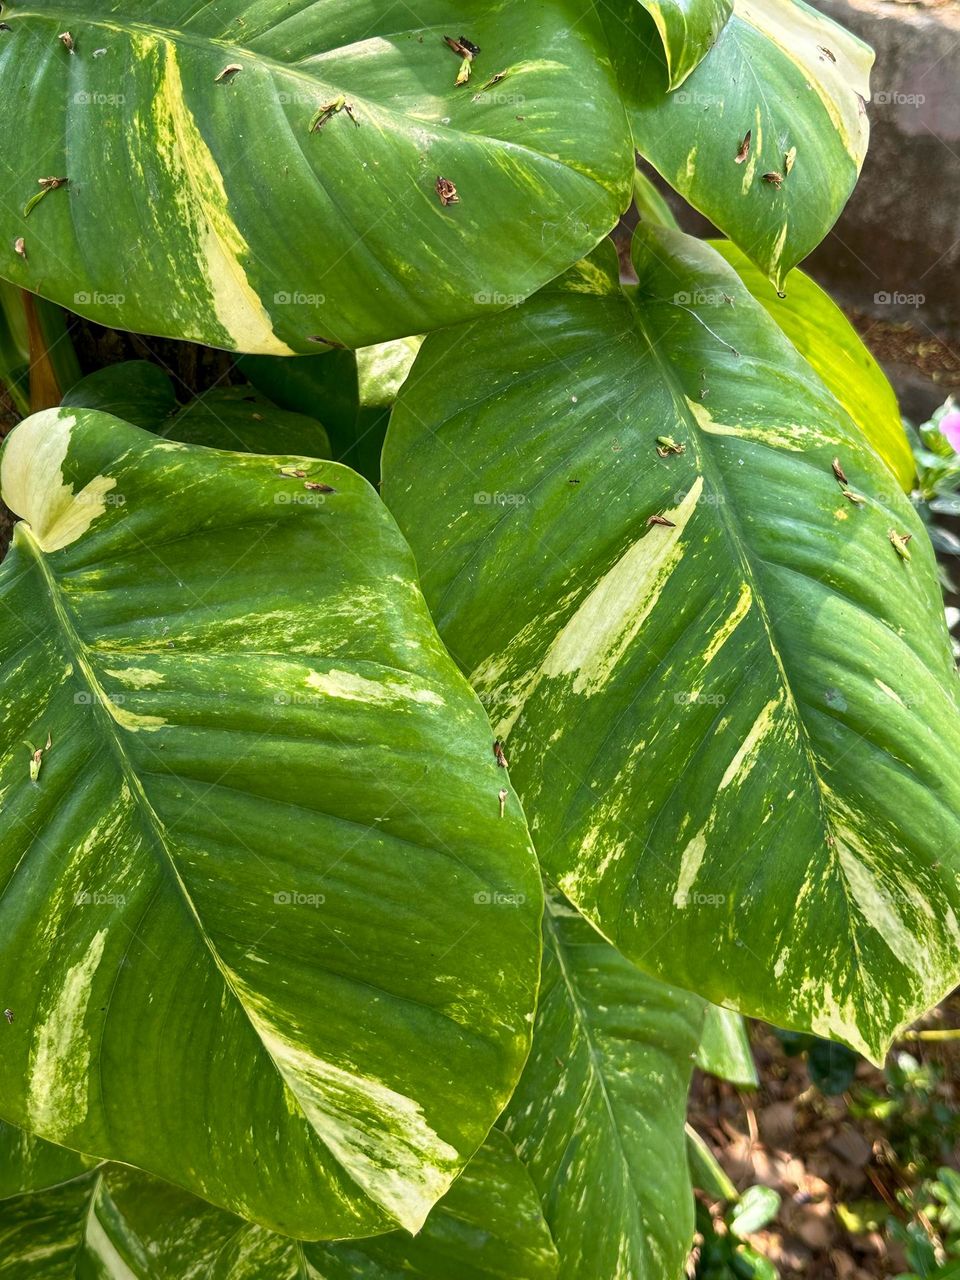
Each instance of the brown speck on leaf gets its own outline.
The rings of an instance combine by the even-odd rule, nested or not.
[[[435,188],[442,205],[445,207],[450,205],[460,203],[460,198],[457,189],[454,183],[448,179],[442,176],[438,176],[436,181]]]
[[[649,516],[646,523],[648,527],[655,525],[673,528],[677,527],[674,522],[659,514]]]
[[[223,82],[229,80],[244,68],[239,64],[228,64],[215,78],[215,83]]]
[[[493,752],[498,766],[502,768],[508,768],[508,763],[503,748],[502,744],[500,739],[496,739],[493,744]]]
[[[827,47],[820,45],[818,47],[818,51],[821,56],[821,59],[828,60],[833,63],[836,63],[837,59],[833,52]]]
[[[839,457],[835,457],[832,462],[832,469],[835,476],[839,483],[845,486],[849,483],[848,478],[840,461]]]
[[[57,35],[59,40],[70,53],[75,53],[75,43],[71,33],[68,30]]]
[[[330,494],[338,492],[334,488],[322,482],[306,480],[303,487],[309,491]]]
[[[748,130],[739,145],[735,158],[735,163],[740,164],[744,163],[749,154],[751,142],[752,130]]]
[[[762,174],[763,181],[779,189],[783,183],[783,175],[776,171],[773,171]]]
[[[12,1010],[7,1007],[4,1011],[4,1015],[8,1023],[11,1024],[14,1022],[14,1014]]]
[[[579,485],[581,482],[579,478],[569,478],[567,482],[569,485],[574,486]]]
[[[505,808],[508,795],[508,791],[505,789],[501,789],[498,796],[500,809],[500,817],[503,818],[505,814]]]
[[[24,237],[18,237],[14,243],[15,252],[26,262],[28,257],[26,249]]]

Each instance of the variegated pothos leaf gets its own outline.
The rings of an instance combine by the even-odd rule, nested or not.
[[[36,1134],[95,1155],[136,1164],[274,1229],[305,1237],[367,1235],[400,1223],[415,1230],[467,1161],[508,1099],[526,1054],[538,972],[540,882],[521,811],[494,760],[486,717],[441,647],[417,586],[412,557],[372,488],[346,468],[308,458],[227,453],[170,442],[88,409],[57,410],[30,417],[6,439],[0,463],[3,499],[22,518],[0,572],[0,657],[4,711],[0,764],[0,973],[13,1021],[3,1023],[0,1114]]]
[[[556,1252],[531,1183],[508,1140],[495,1129],[444,1198],[435,1206],[417,1238],[400,1231],[357,1242],[312,1244],[293,1240],[242,1220],[167,1183],[133,1169],[110,1165],[67,1183],[0,1200],[0,1278],[46,1280],[334,1280],[392,1280],[401,1275],[418,1280],[510,1280],[553,1280],[557,1273]],[[2,1163],[3,1145],[0,1141],[0,1182],[13,1180],[15,1169]],[[70,1159],[73,1154],[41,1143],[49,1159]]]
[[[324,341],[354,347],[420,332],[487,311],[540,286],[594,246],[629,202],[633,163],[630,132],[596,14],[573,0],[551,0],[533,7],[500,0],[412,0],[396,8],[374,0],[319,4],[306,0],[233,0],[186,6],[176,0],[36,0],[28,6],[6,4],[0,40],[0,94],[18,103],[17,126],[0,138],[2,274],[100,323],[242,351],[284,355],[315,351]],[[481,48],[470,82],[456,84],[461,62],[443,40],[463,33]],[[24,215],[41,178],[67,178]]]
[[[960,801],[957,684],[931,546],[911,505],[849,416],[714,250],[679,233],[652,227],[635,242],[639,286],[621,291],[613,253],[598,254],[513,313],[428,338],[394,411],[384,456],[384,494],[417,553],[426,595],[446,643],[489,707],[548,874],[630,960],[728,1007],[842,1040],[880,1061],[892,1037],[960,978]]]
[[[693,1201],[685,1154],[686,1101],[704,1015],[703,1000],[646,976],[623,958],[559,895],[548,895],[544,924],[544,974],[530,1059],[501,1124],[515,1143],[537,1186],[560,1257],[559,1280],[587,1280],[615,1276],[638,1280],[680,1280],[693,1233]]]
[[[711,51],[677,92],[669,93],[660,40],[640,6],[599,4],[631,117],[637,149],[683,197],[725,233],[781,288],[787,273],[819,243],[834,224],[855,185],[866,151],[869,133],[866,112],[872,51],[831,19],[798,0],[735,0],[732,14]]]

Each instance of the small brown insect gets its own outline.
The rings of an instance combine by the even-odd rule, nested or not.
[[[849,483],[848,478],[838,457],[835,457],[832,462],[832,469],[835,476],[839,483],[845,486]]]
[[[783,183],[783,175],[777,171],[773,171],[762,174],[763,181],[779,189]]]
[[[14,1014],[12,1010],[8,1008],[4,1009],[4,1015],[9,1024],[12,1024],[14,1021]]]
[[[27,261],[27,254],[24,237],[18,237],[14,243],[15,252],[25,261]]]
[[[68,30],[57,35],[59,40],[70,53],[75,53],[75,43],[71,33]]]
[[[498,796],[500,809],[500,816],[502,819],[505,815],[505,808],[508,795],[508,791],[505,789],[501,789]]]
[[[306,340],[312,343],[321,344],[342,350],[346,349],[345,344],[330,338],[322,335],[309,335]]]
[[[752,130],[748,130],[739,145],[735,158],[735,163],[740,164],[744,163],[749,154],[752,134]]]
[[[648,527],[656,525],[673,528],[677,526],[674,522],[659,514],[649,516],[646,523]]]
[[[307,472],[302,469],[293,467],[281,467],[277,473],[284,478],[304,478]]]
[[[501,741],[498,739],[493,742],[493,752],[499,767],[504,768],[508,768],[508,762],[505,755]]]
[[[830,49],[824,46],[817,46],[822,59],[826,59],[833,63],[837,61],[836,57]]]
[[[841,491],[843,496],[852,504],[856,506],[863,506],[866,502],[866,498],[847,487],[843,487]]]
[[[685,445],[675,441],[671,436],[658,436],[656,442],[656,451],[659,457],[664,458],[672,454],[681,455],[685,450]]]
[[[222,82],[230,79],[244,69],[240,64],[230,64],[223,69],[215,78],[215,83]]]
[[[324,483],[306,480],[304,483],[304,488],[312,492],[331,493],[337,492],[334,488]]]
[[[457,189],[454,183],[448,179],[442,176],[438,176],[436,181],[435,188],[441,203],[444,207],[459,203],[460,199]]]

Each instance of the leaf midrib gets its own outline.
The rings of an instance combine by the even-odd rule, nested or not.
[[[827,853],[826,861],[842,889],[851,926],[855,919],[848,882],[837,852],[837,837],[825,797],[826,788],[819,771],[808,728],[781,656],[775,630],[768,614],[760,580],[726,483],[708,448],[703,445],[699,427],[692,415],[676,375],[651,334],[640,303],[643,296],[638,293],[633,299],[628,299],[639,331],[674,403],[677,413],[687,425],[702,475],[710,480],[717,491],[726,495],[727,500],[715,504],[717,516],[734,548],[746,581],[750,587],[797,733],[816,796],[817,809],[824,834]],[[862,964],[856,930],[850,927],[855,963]],[[627,900],[625,894],[621,906],[621,916]]]

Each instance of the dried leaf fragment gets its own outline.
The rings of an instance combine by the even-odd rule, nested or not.
[[[889,539],[897,554],[903,561],[911,561],[911,555],[908,544],[912,537],[910,533],[901,534],[891,528],[888,533]]]
[[[24,208],[23,216],[27,217],[36,206],[49,192],[66,185],[70,179],[66,177],[45,177],[37,180],[41,190],[28,201]]]
[[[471,75],[473,59],[480,53],[480,47],[462,35],[458,38],[443,36],[444,40],[450,49],[459,55],[462,60],[455,82],[455,86],[461,86],[469,81]]]

